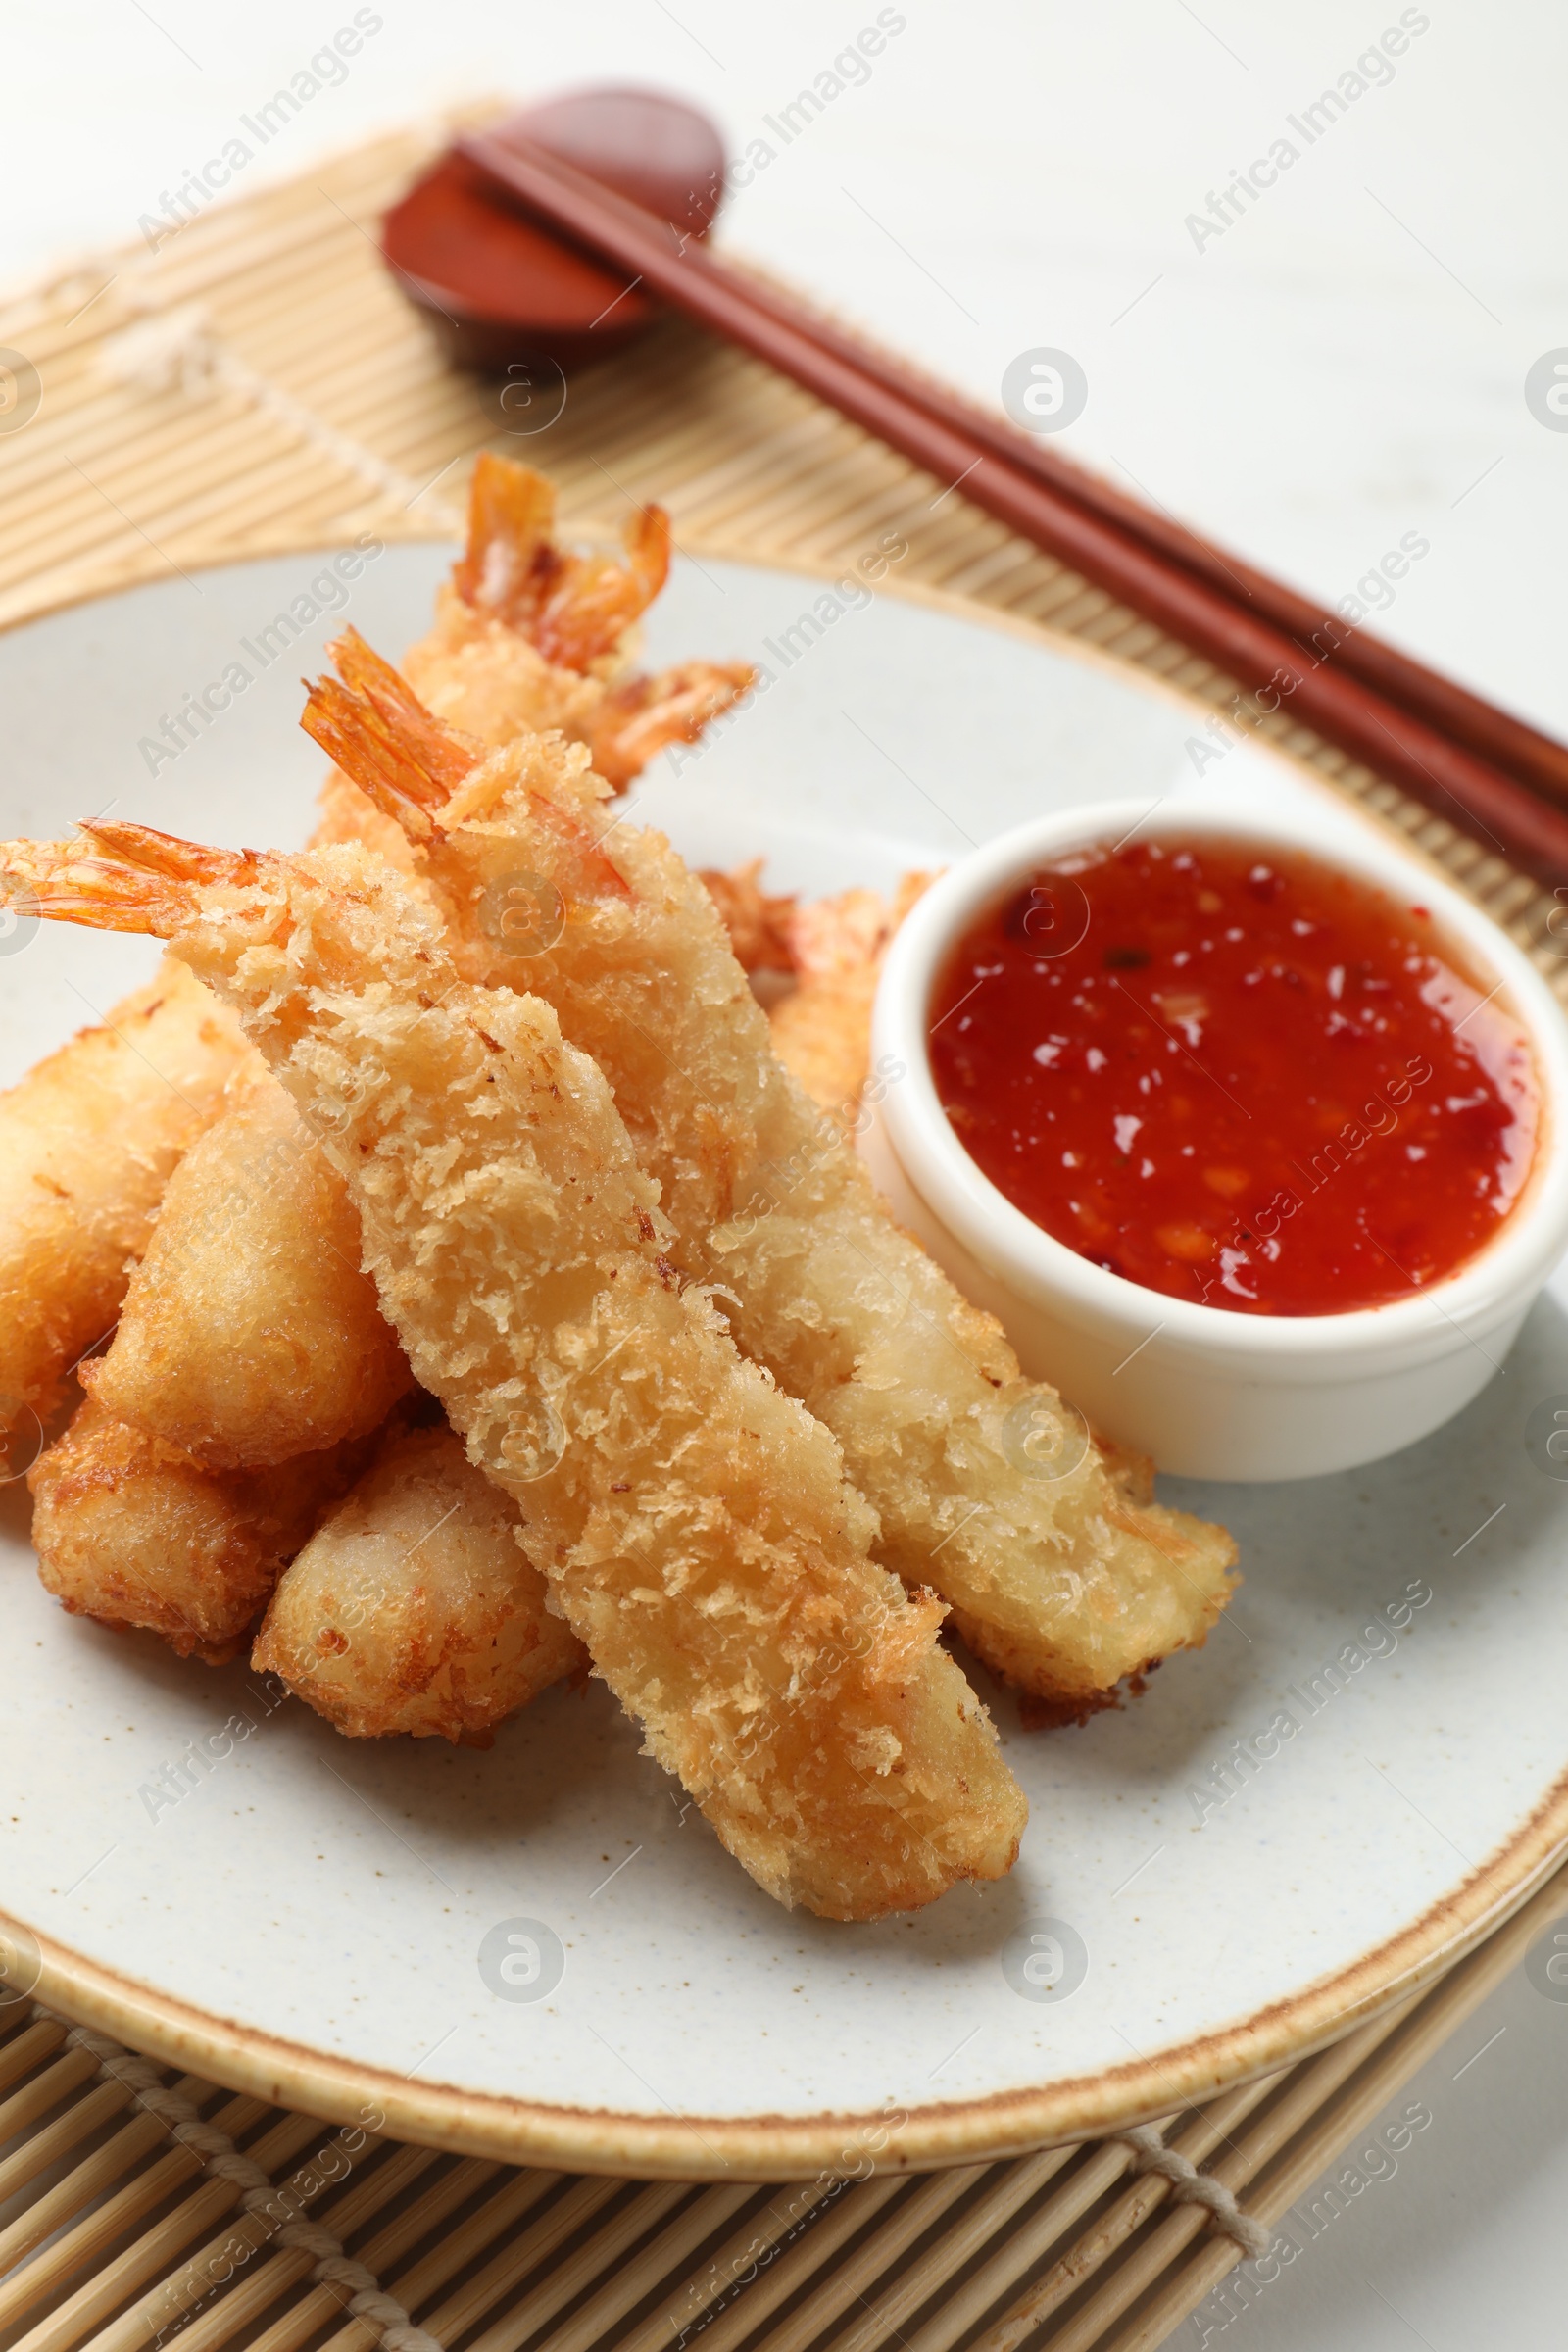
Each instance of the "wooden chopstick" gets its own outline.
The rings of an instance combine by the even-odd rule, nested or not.
[[[497,188],[716,333],[751,350],[876,435],[1027,539],[1050,552],[1234,674],[1263,709],[1283,709],[1453,822],[1478,835],[1550,886],[1568,876],[1568,812],[1337,662],[1310,663],[1287,631],[1116,522],[976,433],[957,403],[941,415],[872,368],[848,336],[820,336],[813,320],[691,240],[678,243],[668,226],[540,147],[480,135],[458,145]]]
[[[1290,638],[1307,664],[1330,661],[1532,789],[1568,808],[1568,747],[1430,668],[1203,538],[1169,514],[1152,509],[893,354],[855,336],[801,299],[748,270],[743,276],[759,305],[803,326],[812,339],[835,351],[932,416],[952,418],[992,454],[1033,474],[1077,506],[1171,561],[1232,602],[1240,602]]]
[[[934,416],[951,418],[994,455],[1035,475],[1066,499],[1169,559],[1233,601],[1240,602],[1291,637],[1307,662],[1331,660],[1405,709],[1560,805],[1568,806],[1568,747],[1400,652],[1196,533],[1167,514],[1150,508],[896,355],[848,331],[798,297],[749,270],[741,274],[758,305],[800,325],[808,334]]]
[[[996,456],[1037,476],[1066,499],[1172,561],[1230,600],[1241,603],[1290,637],[1308,665],[1331,660],[1385,696],[1548,799],[1568,808],[1568,747],[1387,644],[1196,533],[1170,514],[1147,506],[893,353],[855,334],[767,277],[749,270],[737,272],[757,305],[781,318],[935,417],[954,421]],[[613,203],[628,204],[612,190],[605,191]]]

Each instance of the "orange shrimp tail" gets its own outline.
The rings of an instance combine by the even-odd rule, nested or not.
[[[750,664],[692,662],[653,677],[638,675],[613,688],[591,719],[588,736],[595,770],[617,791],[623,790],[663,747],[676,741],[695,742],[711,720],[741,700],[755,684],[757,673]]]
[[[661,507],[649,506],[628,519],[622,535],[628,561],[623,568],[604,555],[568,559],[561,584],[543,605],[531,635],[545,660],[577,670],[586,670],[594,661],[612,652],[623,634],[661,592],[668,576],[671,539],[668,514]]]
[[[470,485],[467,546],[452,576],[459,593],[472,609],[489,613],[530,641],[548,662],[582,672],[614,649],[625,630],[660,593],[668,574],[670,545],[669,516],[654,505],[633,514],[624,529],[625,564],[602,555],[573,556],[555,542],[555,491],[546,478],[526,466],[485,451],[477,461]]]
[[[229,851],[189,841],[128,820],[84,819],[79,828],[117,865],[129,866],[145,874],[202,885],[244,886],[260,882],[268,865],[275,863],[275,854],[246,850]]]
[[[0,844],[0,888],[16,916],[31,914],[106,930],[171,939],[189,925],[201,910],[197,882],[144,866],[123,856],[93,857],[81,840],[47,842],[23,841]],[[96,828],[98,839],[111,830],[138,833],[142,828]],[[165,842],[170,837],[152,835],[152,841]]]
[[[547,479],[530,467],[485,451],[478,456],[469,485],[467,546],[452,576],[460,594],[467,605],[509,620],[528,604],[536,564],[546,572],[561,561],[554,546],[555,490]]]
[[[434,817],[483,755],[480,748],[431,714],[401,676],[351,627],[328,647],[344,682],[323,678],[310,689],[301,725],[383,812],[415,840],[428,839],[435,829]]]

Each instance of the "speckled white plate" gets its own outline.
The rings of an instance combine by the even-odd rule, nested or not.
[[[44,1998],[214,2078],[343,2118],[375,2101],[395,2132],[472,2151],[594,2170],[744,2177],[970,2159],[1122,2124],[1290,2059],[1435,1973],[1523,1898],[1568,1844],[1568,1469],[1544,1450],[1556,1408],[1568,1413],[1568,1292],[1559,1276],[1502,1372],[1462,1419],[1399,1458],[1296,1487],[1181,1490],[1179,1498],[1236,1531],[1248,1583],[1203,1653],[1168,1664],[1134,1706],[1076,1731],[1032,1736],[987,1685],[1033,1818],[1012,1879],[873,1929],[784,1914],[752,1886],[638,1742],[604,1689],[547,1694],[481,1755],[425,1742],[353,1743],[239,1668],[213,1672],[62,1615],[34,1580],[24,1488],[0,1489],[0,1903]],[[776,884],[817,891],[942,859],[1044,806],[1184,787],[1191,712],[1109,667],[893,596],[787,635],[821,590],[797,574],[682,563],[652,625],[652,656],[751,656],[777,681],[677,775],[664,765],[640,793],[649,815],[705,863],[767,852]],[[234,661],[323,569],[312,555],[224,567],[60,612],[0,638],[3,831],[52,833],[105,808],[223,843],[302,841],[321,760],[298,730],[299,685],[337,614],[309,627],[179,759],[150,773],[140,739]],[[0,1081],[7,1082],[150,968],[149,945],[47,926],[0,961]],[[444,552],[389,549],[354,584],[346,615],[392,654],[422,628]],[[1307,795],[1326,826],[1358,822],[1264,755],[1237,749],[1203,780],[1247,796]],[[252,1727],[170,1803],[153,1784],[237,1715]]]

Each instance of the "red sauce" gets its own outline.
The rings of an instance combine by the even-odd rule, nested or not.
[[[985,1174],[1031,1219],[1096,1264],[1165,1295],[1248,1313],[1311,1316],[1398,1299],[1455,1270],[1494,1234],[1524,1186],[1535,1149],[1537,1102],[1530,1050],[1514,1019],[1462,970],[1422,906],[1401,904],[1312,858],[1241,842],[1190,838],[1080,852],[1053,863],[974,925],[951,956],[932,998],[929,1054],[937,1090],[954,1128]]]

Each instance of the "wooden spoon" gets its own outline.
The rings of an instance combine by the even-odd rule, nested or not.
[[[387,215],[380,231],[383,254],[403,289],[424,311],[456,364],[497,373],[545,359],[564,370],[622,346],[651,322],[659,306],[646,290],[495,198],[492,184],[463,156],[448,152]],[[593,178],[697,238],[705,237],[724,193],[725,152],[711,119],[683,101],[650,90],[609,87],[583,90],[531,107],[501,123],[490,135],[503,144],[521,138],[546,147]]]

